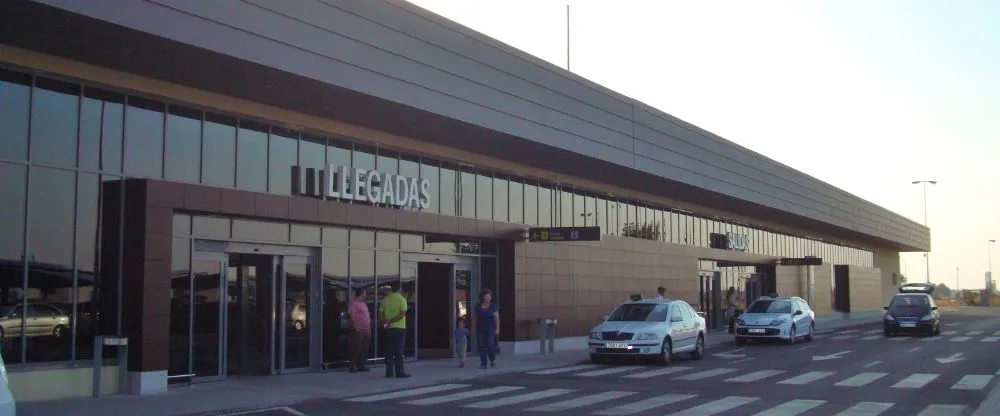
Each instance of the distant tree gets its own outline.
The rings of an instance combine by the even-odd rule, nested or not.
[[[907,279],[905,275],[901,273],[899,275],[898,281],[900,286],[901,286],[907,283]]]
[[[940,283],[935,286],[934,293],[935,298],[949,298],[953,296],[952,289],[942,283]]]
[[[662,234],[661,225],[658,223],[649,223],[639,224],[635,222],[631,222],[625,224],[622,230],[622,236],[626,237],[639,238],[651,240],[660,240]]]

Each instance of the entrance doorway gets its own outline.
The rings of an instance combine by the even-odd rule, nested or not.
[[[471,259],[457,258],[455,263],[424,261],[404,262],[403,268],[412,267],[417,270],[417,289],[420,299],[417,303],[417,355],[421,358],[443,358],[455,356],[454,331],[459,318],[465,318],[467,327],[472,333],[470,314],[475,304],[475,294],[479,287],[476,263]],[[466,351],[474,350],[473,339],[471,339]]]
[[[192,269],[189,296],[191,331],[188,356],[191,373],[196,381],[210,381],[230,377],[277,374],[307,371],[319,365],[318,347],[313,345],[319,338],[318,315],[311,312],[318,307],[313,300],[318,287],[313,259],[308,248],[276,248],[273,254],[259,246],[245,246],[233,243],[217,243],[197,241],[191,260]],[[185,363],[171,363],[171,368],[183,368]],[[184,348],[178,345],[171,348]]]

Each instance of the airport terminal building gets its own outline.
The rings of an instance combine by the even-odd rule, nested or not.
[[[818,314],[876,312],[895,291],[900,252],[930,250],[928,228],[712,134],[401,0],[339,1],[6,0],[0,3],[0,211],[0,344],[18,400],[39,400],[91,394],[94,357],[103,358],[104,393],[119,392],[115,347],[95,353],[95,335],[128,338],[127,393],[159,393],[176,384],[245,376],[330,371],[343,367],[346,354],[346,307],[355,288],[365,288],[372,313],[394,282],[409,302],[407,357],[421,359],[451,355],[451,328],[488,288],[500,307],[502,354],[537,351],[537,319],[556,317],[561,345],[571,346],[616,305],[634,293],[653,296],[658,285],[719,321],[720,293],[732,285],[751,298],[763,292],[808,297]],[[555,242],[529,240],[529,228],[600,227],[598,240]],[[779,258],[821,257],[807,280],[807,266],[782,265]],[[376,331],[371,360],[384,357],[380,331]]]

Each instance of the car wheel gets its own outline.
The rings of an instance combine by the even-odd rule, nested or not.
[[[697,360],[701,360],[704,355],[704,338],[703,334],[699,334],[696,343],[695,348],[690,354],[690,358]]]
[[[812,341],[814,337],[814,323],[811,323],[807,335],[805,336],[805,340],[808,341]]]
[[[607,362],[607,358],[594,354],[590,354],[590,359],[593,363],[598,364],[603,364]]]
[[[664,340],[661,348],[661,352],[659,360],[661,365],[665,365],[669,364],[672,359],[672,345],[671,340],[668,338]]]
[[[735,339],[736,344],[739,345],[746,345],[748,340],[746,338],[737,336]]]
[[[940,335],[941,332],[939,324],[938,324],[935,326],[934,333],[935,336]]]
[[[302,331],[304,328],[304,322],[303,322],[299,320],[295,320],[293,324],[293,328],[297,331]]]
[[[790,327],[789,333],[789,337],[786,342],[787,342],[787,344],[791,345],[795,344],[797,336],[795,324]]]
[[[56,325],[53,329],[53,334],[52,334],[54,338],[59,339],[63,338],[65,335],[65,327],[61,325]]]

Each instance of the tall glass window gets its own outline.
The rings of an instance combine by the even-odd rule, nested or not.
[[[290,195],[292,186],[292,167],[298,164],[298,132],[272,126],[268,147],[268,192],[276,194]]]
[[[520,182],[511,180],[509,183],[509,222],[515,223],[526,224],[525,217],[524,185]],[[537,209],[537,206],[533,206],[532,209]]]
[[[258,192],[266,192],[268,183],[268,126],[247,120],[240,120],[237,139],[237,187],[241,189]]]
[[[202,112],[179,106],[169,106],[166,123],[165,164],[164,175],[165,179],[193,183],[198,183],[200,178],[200,171],[202,136]]]
[[[573,200],[572,221],[572,226],[585,226],[587,222],[587,217],[588,213],[586,210],[585,197],[579,193],[572,195]]]
[[[27,174],[24,166],[5,163],[0,163],[0,195],[5,195],[0,200],[0,260],[5,264],[9,265],[9,269],[4,271],[5,277],[11,279],[7,284],[14,292],[19,293],[24,284],[23,277],[23,270],[25,257],[24,242],[25,222],[25,193],[27,182]],[[22,362],[21,337],[4,338],[0,338],[4,354],[3,358],[8,364]],[[14,308],[19,303],[16,296],[2,296],[0,300],[0,309]],[[6,324],[20,328],[23,312],[11,319]],[[65,233],[61,230],[60,235]]]
[[[443,165],[440,168],[440,213],[444,215],[449,215],[454,216],[458,215],[459,209],[458,201],[460,197],[458,183],[458,172],[449,166]]]
[[[202,173],[202,183],[213,186],[224,187],[232,187],[236,185],[237,153],[237,118],[210,113],[206,113],[203,128]]]
[[[493,179],[487,174],[476,174],[476,218],[484,220],[493,220]]]
[[[126,170],[130,176],[156,178],[161,178],[163,169],[163,155],[164,113],[165,107],[163,103],[136,97],[130,96],[127,103],[126,114],[125,139],[125,156]]]
[[[573,195],[570,189],[562,189],[558,191],[559,197],[559,223],[558,221],[559,226],[568,227],[573,225],[574,214],[573,207]]]
[[[509,186],[506,178],[500,177],[495,177],[493,180],[493,219],[496,221],[505,222],[509,222],[509,203],[508,196]]]
[[[31,91],[32,81],[30,75],[0,69],[0,157],[9,159],[22,160],[27,160]]]
[[[408,178],[420,178],[420,166],[418,157],[410,155],[401,155],[399,162],[399,174]],[[419,209],[415,208],[407,206],[407,210]]]
[[[538,225],[544,227],[548,227],[553,225],[553,221],[554,213],[552,201],[553,201],[553,190],[542,186],[537,186],[538,196]]]
[[[609,218],[608,216],[607,201],[601,198],[597,198],[595,202],[595,222],[601,229],[602,234],[610,234],[611,232],[608,226],[608,222]]]
[[[315,169],[314,177],[312,177],[314,192],[320,192],[323,184],[320,180],[319,172],[325,170],[326,156],[326,140],[325,138],[303,133],[299,145],[299,156],[298,163],[301,168],[299,172],[302,177],[299,178],[302,193],[307,191],[307,169]]]
[[[122,169],[122,153],[124,114],[124,95],[109,92],[93,88],[85,88],[81,108],[79,166],[86,169],[102,170],[114,173],[120,173]],[[0,126],[4,117],[4,111],[0,109]],[[0,140],[0,150],[3,146],[3,140]],[[1,132],[7,128],[0,128]],[[0,102],[0,108],[4,107]]]
[[[78,279],[76,292],[70,296],[77,301],[78,321],[75,329],[77,344],[76,359],[93,359],[93,336],[98,333],[98,322],[92,319],[85,321],[79,319],[79,315],[90,316],[98,316],[98,307],[93,289],[100,281],[97,253],[101,207],[101,189],[102,179],[100,175],[80,172],[77,179],[76,210],[76,232],[75,263]],[[105,176],[103,180],[114,181],[119,179]],[[181,269],[171,268],[176,271]]]
[[[62,166],[76,166],[77,156],[77,135],[80,87],[74,84],[38,77],[36,82],[31,109],[31,161]]]
[[[454,215],[454,212],[449,213],[443,212],[443,206],[450,200],[454,201],[454,178],[452,177],[450,182],[452,186],[447,189],[449,193],[445,193],[445,186],[442,179],[440,168],[436,165],[428,164],[429,161],[424,160],[420,166],[420,178],[429,181],[430,200],[429,204],[425,211],[431,213],[440,213],[448,215]]]
[[[324,247],[322,251],[323,259],[322,263],[323,275],[323,317],[324,331],[322,352],[323,351],[323,363],[333,363],[347,359],[349,330],[347,308],[354,295],[351,287],[348,267],[350,258],[348,249],[344,248]]]
[[[460,205],[461,210],[459,214],[460,216],[468,218],[475,218],[476,206],[476,183],[475,176],[473,173],[462,171],[459,175],[459,184],[461,204]]]
[[[524,224],[531,226],[535,226],[540,225],[540,218],[539,220],[541,205],[539,194],[539,187],[531,183],[526,183],[523,185],[524,191]]]

